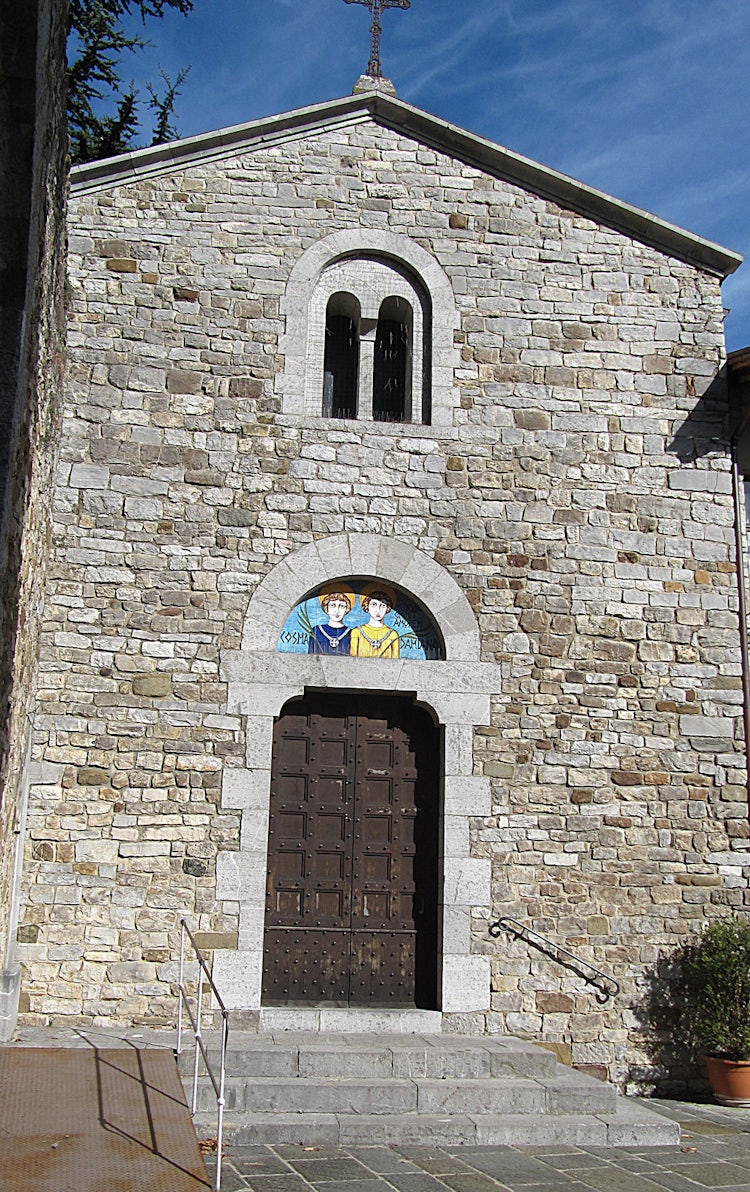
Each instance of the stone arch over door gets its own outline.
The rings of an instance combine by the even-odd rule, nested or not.
[[[288,612],[305,592],[334,578],[352,575],[365,575],[392,583],[416,597],[431,613],[442,633],[446,660],[480,663],[480,643],[477,622],[466,596],[448,571],[418,548],[399,541],[363,534],[339,534],[309,544],[294,552],[273,568],[257,587],[250,603],[243,629],[242,652],[275,652],[280,627]]]
[[[444,735],[443,816],[440,846],[443,890],[440,911],[439,1002],[443,1014],[489,1011],[490,1001],[489,958],[471,952],[470,923],[472,913],[490,914],[490,860],[470,856],[469,820],[491,814],[490,780],[474,773],[473,728],[490,722],[490,696],[500,689],[500,666],[481,662],[479,635],[475,616],[460,586],[444,568],[414,546],[369,535],[341,534],[306,545],[277,564],[259,584],[249,604],[240,651],[224,652],[221,671],[228,684],[228,713],[243,716],[246,732],[245,765],[224,770],[221,805],[242,812],[240,850],[220,853],[217,865],[217,896],[240,906],[238,949],[215,954],[215,972],[228,1007],[250,1011],[260,1011],[270,785],[274,722],[287,702],[310,691],[376,692],[407,695],[431,713]],[[429,661],[276,653],[279,632],[289,611],[307,590],[336,576],[365,575],[397,584],[424,605],[439,626],[445,645],[445,661]]]

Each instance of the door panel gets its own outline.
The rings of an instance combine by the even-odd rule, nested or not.
[[[265,1004],[436,1005],[437,943],[438,736],[427,715],[401,698],[323,696],[294,701],[275,724],[273,756],[263,990]]]

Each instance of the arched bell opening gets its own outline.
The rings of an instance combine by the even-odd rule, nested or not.
[[[358,402],[359,348],[360,303],[352,294],[337,291],[329,300],[326,311],[322,413],[324,417],[353,419],[357,417]]]
[[[373,384],[373,419],[377,421],[394,422],[403,422],[411,420],[412,394],[412,369],[414,312],[410,303],[404,297],[387,297],[380,306],[375,342]]]

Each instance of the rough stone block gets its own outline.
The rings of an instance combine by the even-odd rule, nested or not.
[[[172,675],[165,673],[145,673],[133,677],[132,684],[133,694],[155,698],[164,697],[172,693]]]
[[[110,771],[100,767],[88,766],[78,768],[76,774],[76,778],[79,785],[84,786],[97,786],[108,785],[111,780]]]

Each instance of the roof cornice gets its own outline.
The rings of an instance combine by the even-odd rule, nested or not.
[[[730,352],[727,356],[727,370],[730,378],[737,379],[746,378],[750,373],[750,346]]]
[[[192,163],[226,157],[242,149],[249,150],[372,118],[375,122],[452,157],[633,238],[655,249],[724,278],[742,264],[742,256],[667,222],[650,213],[626,203],[386,94],[355,95],[75,167],[71,171],[72,192],[79,194],[180,169]]]

